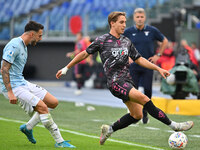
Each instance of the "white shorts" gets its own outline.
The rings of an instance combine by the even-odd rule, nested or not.
[[[46,94],[47,94],[47,90],[35,84],[31,83],[27,81],[27,85],[14,88],[15,89],[12,89],[14,94],[17,98],[18,99],[18,103],[27,114],[29,114],[29,116],[32,116],[34,112],[34,107],[38,104],[39,100],[43,100]],[[8,99],[7,92],[3,92],[3,95]]]

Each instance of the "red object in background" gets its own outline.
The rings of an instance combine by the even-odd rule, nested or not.
[[[175,56],[171,55],[173,54],[173,49],[168,48],[167,47],[164,51],[162,56],[158,59],[157,64],[158,65],[162,68],[169,71],[170,70],[172,69],[175,64]]]
[[[76,33],[81,32],[82,26],[82,21],[81,17],[77,15],[78,16],[74,16],[70,18],[69,24],[70,30],[73,34],[78,34]]]
[[[194,52],[190,46],[187,45],[183,47],[188,51],[188,52],[191,62],[197,66],[198,66],[198,62],[195,57]]]

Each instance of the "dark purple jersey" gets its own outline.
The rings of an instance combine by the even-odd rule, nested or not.
[[[142,57],[141,56],[135,48],[131,41],[126,37],[122,35],[121,35],[119,39],[108,33],[103,35],[96,38],[86,50],[88,54],[93,54],[98,51],[99,51],[100,55],[103,65],[104,71],[106,75],[108,84],[108,87],[112,83],[118,80],[132,80],[130,76],[129,69],[129,57],[134,61],[140,57]]]

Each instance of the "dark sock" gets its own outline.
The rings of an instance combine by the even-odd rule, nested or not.
[[[130,124],[138,122],[139,120],[136,119],[131,116],[129,112],[128,114],[125,115],[115,122],[112,126],[113,131],[118,131],[116,130],[122,129],[130,125]]]
[[[171,121],[163,111],[158,108],[153,104],[151,100],[144,105],[144,109],[147,110],[148,113],[153,117],[157,119],[167,125],[170,125],[171,123]]]
[[[147,112],[144,108],[143,110],[143,118],[146,118],[147,116]]]
[[[148,114],[146,110],[144,108],[143,110],[143,115],[142,122],[143,124],[147,124],[149,119],[148,118]]]
[[[152,96],[152,89],[144,89],[144,93],[150,100]],[[143,110],[143,117],[146,121],[146,119],[148,116],[148,114],[146,110],[144,108]],[[143,120],[143,121],[144,121],[145,120]]]
[[[84,81],[82,77],[81,78],[77,78],[77,88],[80,89],[83,87]]]

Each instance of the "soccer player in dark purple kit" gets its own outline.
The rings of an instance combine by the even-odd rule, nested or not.
[[[123,12],[111,12],[108,17],[108,21],[110,28],[110,32],[101,36],[97,37],[88,48],[84,51],[80,53],[66,66],[57,72],[56,77],[58,79],[63,75],[65,75],[68,70],[76,64],[84,59],[86,59],[89,55],[99,51],[103,66],[107,79],[107,85],[111,93],[115,96],[123,100],[130,112],[126,114],[118,120],[112,125],[102,125],[102,131],[100,139],[100,143],[102,146],[108,137],[114,132],[118,130],[126,127],[133,123],[137,123],[143,116],[142,110],[143,106],[151,116],[157,119],[170,127],[176,131],[185,131],[191,129],[193,126],[193,121],[189,121],[181,123],[171,121],[163,111],[156,107],[148,97],[136,89],[135,90],[134,84],[130,75],[129,68],[129,58],[138,64],[144,67],[157,71],[165,78],[171,74],[169,72],[153,64],[141,56],[135,48],[131,41],[126,37],[122,35],[124,32],[126,25],[126,14]]]

